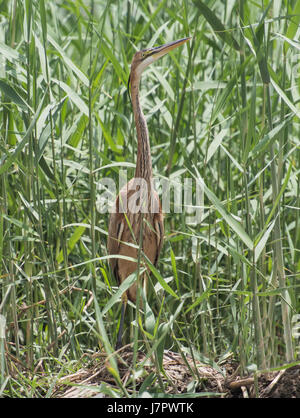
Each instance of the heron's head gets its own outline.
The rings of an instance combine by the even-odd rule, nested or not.
[[[142,73],[149,65],[165,55],[172,50],[182,45],[186,42],[192,38],[188,37],[166,44],[162,45],[163,46],[154,47],[136,52],[133,58],[131,65],[131,71],[130,76],[128,82],[128,86],[135,78],[138,82]]]

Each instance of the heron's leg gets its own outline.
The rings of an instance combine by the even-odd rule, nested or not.
[[[124,325],[125,312],[127,303],[127,296],[126,291],[122,296],[122,302],[121,313],[120,324],[117,337],[116,350],[117,350],[122,347],[122,337]]]

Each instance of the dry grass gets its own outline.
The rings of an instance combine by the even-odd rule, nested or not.
[[[163,357],[163,372],[161,376],[166,395],[177,395],[188,394],[190,385],[194,382],[194,376],[197,374],[199,394],[201,390],[203,396],[221,396],[226,394],[224,375],[209,365],[205,365],[198,361],[194,362],[190,356],[185,356],[186,364],[183,360],[182,356],[177,353],[169,351],[165,351]],[[106,355],[101,353],[95,353],[92,357],[88,365],[80,369],[75,373],[65,376],[57,381],[52,397],[75,398],[79,398],[94,397],[101,394],[101,385],[105,383],[117,389],[114,378],[108,370],[109,363]],[[128,382],[132,377],[132,364],[133,352],[129,344],[118,351],[120,356],[118,362],[119,370],[123,385],[126,386]],[[141,387],[142,383],[148,376],[153,375],[153,380],[157,380],[155,363],[150,359],[146,360],[146,355],[140,351],[138,354],[138,364],[144,364],[136,373],[141,377],[137,377],[136,382],[137,387]]]

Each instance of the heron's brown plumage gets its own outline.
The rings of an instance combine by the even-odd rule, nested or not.
[[[164,229],[163,224],[163,216],[158,196],[154,189],[152,192],[152,198],[155,199],[159,207],[159,213],[140,213],[142,212],[133,213],[128,210],[125,217],[124,213],[119,213],[120,204],[120,200],[124,202],[126,198],[129,199],[135,191],[130,188],[134,186],[134,178],[128,184],[124,186],[119,195],[116,202],[117,209],[117,213],[113,213],[110,218],[109,229],[108,250],[109,254],[114,254],[131,257],[137,260],[138,256],[138,249],[126,244],[130,243],[139,246],[141,224],[143,219],[143,231],[141,248],[149,260],[156,266],[162,245]],[[125,260],[121,258],[111,258],[110,263],[113,273],[120,284],[131,274],[137,269],[137,263],[132,261]],[[130,300],[136,302],[136,282],[127,290],[127,295]]]
[[[108,236],[108,253],[111,255],[119,255],[131,257],[137,260],[138,256],[138,249],[126,244],[132,244],[139,245],[140,233],[141,226],[143,230],[141,249],[153,265],[156,264],[162,247],[164,230],[163,223],[163,216],[161,206],[158,195],[152,185],[152,165],[148,130],[146,121],[139,102],[139,85],[141,73],[138,68],[142,61],[143,51],[138,51],[132,60],[130,77],[131,97],[137,134],[138,146],[135,177],[126,184],[121,190],[116,200],[115,213],[111,214],[110,218]],[[119,283],[120,284],[132,273],[137,269],[137,263],[119,258],[110,258],[110,264],[113,272]],[[130,202],[130,199],[139,189],[140,178],[144,180],[147,187],[147,206],[145,209],[141,204],[141,209],[135,213],[129,207],[125,209],[126,217],[121,208],[122,202]],[[127,295],[131,301],[135,302],[136,298],[136,282],[127,290]]]
[[[152,186],[152,165],[148,130],[146,121],[139,100],[139,85],[142,71],[150,64],[171,50],[184,43],[191,38],[186,38],[162,46],[137,52],[133,57],[129,82],[133,110],[137,134],[137,155],[135,177],[122,188],[116,200],[115,210],[110,217],[108,232],[108,253],[112,255],[129,257],[138,260],[138,245],[152,264],[156,265],[163,243],[164,230],[162,210],[158,195]],[[113,273],[120,284],[137,269],[137,262],[115,257],[110,259],[110,263]],[[138,190],[144,190],[142,184],[146,185],[146,193],[137,199],[141,209],[137,210],[129,205],[124,208],[124,203],[128,204]],[[127,296],[132,302],[136,302],[136,282],[127,290]],[[117,346],[120,344],[120,324]],[[140,244],[141,229],[142,228],[142,241]]]

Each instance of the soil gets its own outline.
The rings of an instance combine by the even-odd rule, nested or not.
[[[287,365],[279,371],[247,376],[240,376],[238,364],[229,360],[218,367],[214,367],[195,361],[187,355],[185,362],[180,354],[169,351],[165,351],[163,359],[163,368],[165,373],[161,375],[160,382],[156,376],[156,369],[152,361],[145,361],[145,356],[142,352],[138,353],[137,365],[145,362],[142,374],[137,379],[136,383],[137,391],[147,379],[150,385],[149,391],[163,392],[160,388],[164,387],[164,392],[170,396],[192,392],[201,393],[201,396],[213,398],[256,398],[300,398],[300,363],[292,366]],[[108,393],[99,393],[100,384],[105,383],[111,387],[117,387],[115,380],[108,370],[108,358],[102,353],[95,353],[87,365],[73,374],[62,378],[58,382],[52,396],[66,398],[109,397]],[[118,366],[121,379],[125,385],[130,377],[133,354],[130,348],[126,346],[119,350],[120,357]],[[149,376],[154,376],[150,383]]]
[[[300,365],[296,365],[287,369],[285,369],[278,383],[274,387],[270,393],[262,397],[283,398],[300,398]]]

